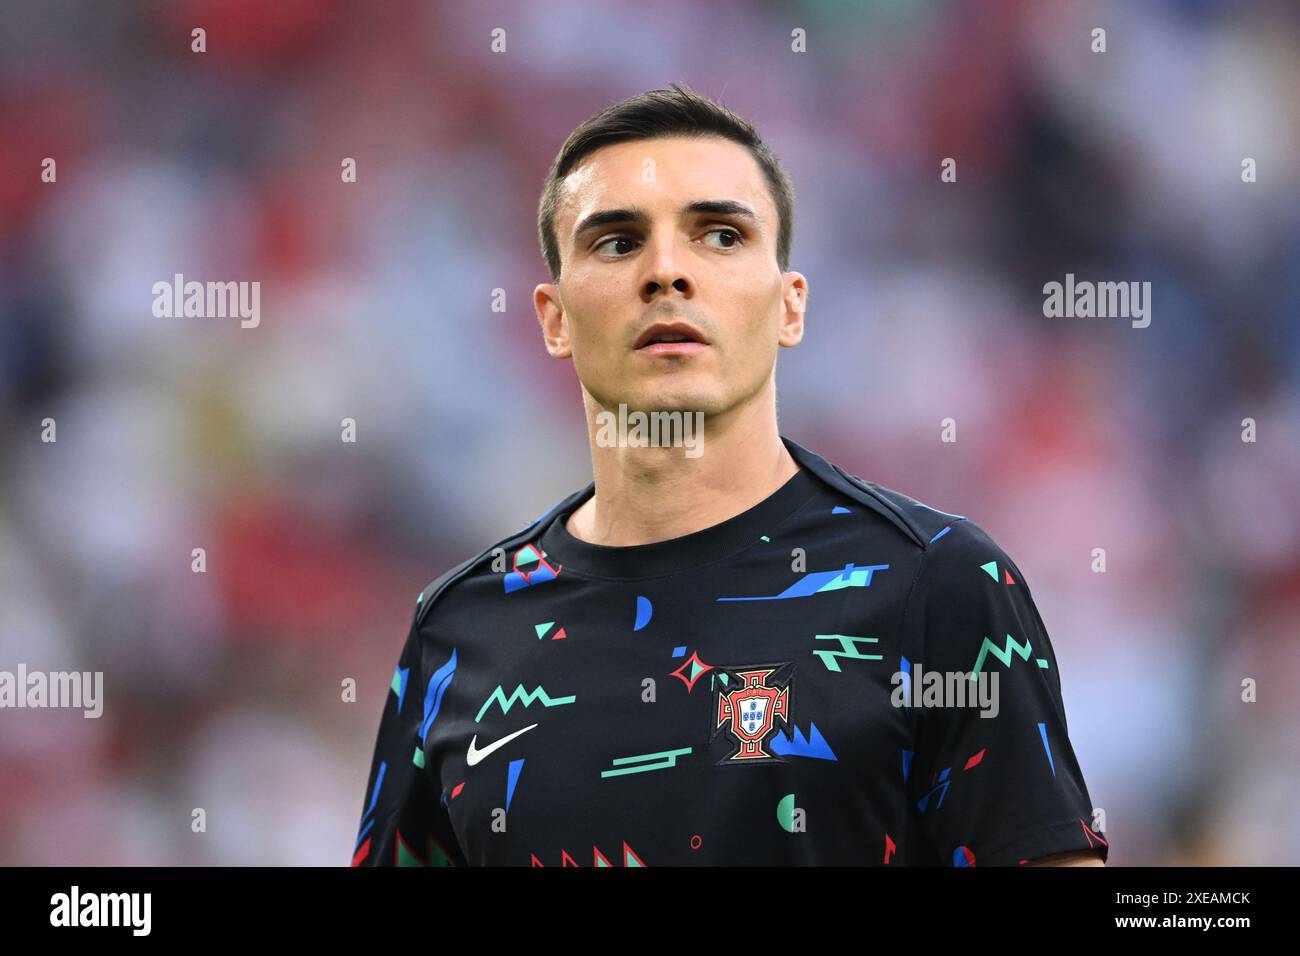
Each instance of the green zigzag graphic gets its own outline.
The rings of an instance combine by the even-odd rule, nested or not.
[[[1028,660],[1033,648],[1028,641],[1022,644],[1017,641],[1012,635],[1006,634],[1006,647],[1000,648],[987,637],[983,638],[983,643],[978,654],[974,669],[969,676],[972,680],[976,679],[982,667],[988,653],[992,653],[1005,667],[1010,668],[1012,661],[1011,653],[1013,649],[1023,660]]]
[[[507,699],[501,684],[497,687],[484,703],[476,717],[476,723],[481,721],[484,713],[494,701],[500,705],[503,713],[507,713],[516,701],[520,702],[526,707],[539,700],[547,707],[573,703],[576,699],[576,694],[552,699],[540,685],[532,692],[525,691],[524,686],[520,683]]]

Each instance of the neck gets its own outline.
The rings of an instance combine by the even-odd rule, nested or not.
[[[608,411],[617,419],[617,409],[604,409],[584,390],[595,485],[595,494],[569,516],[565,527],[575,537],[593,544],[615,547],[637,546],[675,538],[712,526],[744,512],[773,494],[798,472],[798,466],[780,439],[775,412],[774,382],[770,382],[752,401],[721,415],[703,418],[702,454],[688,458],[685,447],[626,447],[618,442],[610,445],[597,441],[599,411]]]

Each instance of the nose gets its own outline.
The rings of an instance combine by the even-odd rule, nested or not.
[[[647,257],[646,273],[642,280],[641,293],[643,301],[648,304],[661,294],[671,288],[688,297],[693,295],[694,284],[685,269],[680,266],[673,245],[676,237],[664,236],[652,245],[652,255]]]
[[[644,289],[643,297],[647,302],[653,298],[664,286],[655,280],[649,280]],[[690,289],[690,285],[684,277],[677,277],[669,283],[673,288],[680,292],[687,293]]]

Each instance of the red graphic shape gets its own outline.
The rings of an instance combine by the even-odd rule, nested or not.
[[[1109,843],[1097,834],[1081,819],[1078,819],[1089,842],[1089,847],[1092,847],[1094,838],[1099,843],[1108,847]]]
[[[351,862],[351,867],[358,867],[363,860],[368,856],[371,846],[371,837],[368,837],[358,849]]]
[[[625,867],[629,857],[634,860],[640,866],[644,866],[646,865],[625,840],[623,844],[624,862]]]
[[[707,665],[698,658],[697,653],[693,651],[690,658],[670,674],[681,679],[688,689],[688,693],[692,690],[695,682],[702,677],[704,673],[714,669],[714,665]],[[689,678],[682,672],[692,670],[692,662],[699,665],[699,669],[694,678]]]

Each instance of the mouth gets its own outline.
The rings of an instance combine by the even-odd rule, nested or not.
[[[689,354],[700,351],[708,346],[708,341],[695,327],[683,322],[657,323],[651,326],[640,335],[634,347],[636,351],[657,355],[666,355]]]

